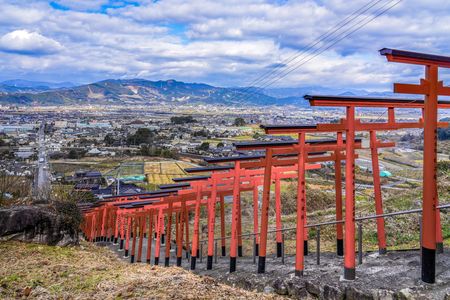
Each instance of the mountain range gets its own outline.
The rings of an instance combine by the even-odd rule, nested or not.
[[[0,83],[0,104],[19,105],[66,105],[101,104],[130,105],[143,105],[163,103],[172,103],[187,104],[204,103],[230,105],[290,105],[303,106],[309,104],[303,99],[303,95],[310,93],[319,94],[350,95],[374,95],[364,90],[329,89],[318,86],[314,87],[261,89],[252,87],[217,87],[201,83],[187,83],[174,80],[156,81],[151,81],[143,79],[109,79],[90,84],[78,85],[69,82],[57,83],[40,82],[21,80],[8,80]],[[383,96],[388,96],[393,93],[382,93]]]

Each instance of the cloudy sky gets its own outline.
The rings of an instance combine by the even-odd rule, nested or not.
[[[394,80],[414,82],[422,72],[420,68],[388,63],[376,51],[386,47],[450,55],[450,0],[404,0],[381,16],[371,21],[373,17],[394,4],[399,0],[301,0],[296,1],[276,0],[166,0],[156,1],[142,0],[130,1],[108,0],[0,0],[0,81],[16,78],[41,81],[86,83],[111,78],[175,79],[190,82],[202,82],[222,86],[243,86],[247,85],[296,87],[313,85],[362,88],[372,90],[389,90]],[[350,35],[346,35],[366,22],[365,27]],[[355,10],[362,14],[353,19]],[[309,54],[304,54],[305,48],[311,48]],[[319,37],[326,37],[318,43]]]

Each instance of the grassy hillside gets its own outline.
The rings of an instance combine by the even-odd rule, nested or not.
[[[260,294],[224,285],[211,278],[198,276],[179,268],[172,267],[168,268],[151,266],[143,264],[130,264],[120,260],[108,250],[85,243],[78,247],[63,248],[13,242],[0,243],[0,298],[19,298],[24,297],[46,299],[121,299],[125,298],[138,299],[144,298],[159,299],[275,299],[276,296]]]

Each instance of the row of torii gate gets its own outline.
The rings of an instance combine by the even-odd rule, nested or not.
[[[340,256],[344,255],[344,279],[355,280],[355,160],[357,156],[355,150],[362,149],[361,139],[355,138],[355,132],[369,132],[371,150],[376,215],[382,215],[383,210],[378,155],[378,148],[395,147],[395,143],[378,141],[376,132],[412,128],[424,128],[423,194],[421,252],[422,260],[422,280],[429,283],[435,283],[435,254],[443,250],[436,180],[437,148],[436,133],[437,127],[447,127],[448,123],[438,122],[438,109],[450,109],[450,101],[438,101],[438,95],[450,95],[450,89],[438,80],[438,67],[450,68],[450,57],[441,56],[391,49],[383,49],[379,52],[387,57],[388,61],[421,65],[425,66],[425,78],[421,80],[419,85],[394,84],[394,92],[425,95],[423,100],[335,96],[305,96],[312,106],[320,107],[327,106],[346,108],[346,117],[337,123],[309,125],[267,125],[262,127],[267,134],[297,134],[298,140],[260,142],[254,141],[234,144],[241,155],[223,158],[206,158],[207,167],[189,168],[186,172],[200,175],[174,179],[175,183],[160,186],[160,190],[139,194],[114,196],[105,198],[94,203],[80,205],[85,217],[82,230],[89,241],[109,240],[118,243],[132,262],[142,260],[143,242],[147,236],[146,259],[150,264],[153,235],[157,236],[154,242],[154,263],[159,264],[161,245],[164,238],[168,241],[164,253],[166,267],[170,264],[170,244],[173,239],[176,245],[176,264],[181,267],[183,250],[191,253],[191,269],[195,269],[199,250],[201,209],[205,208],[207,215],[207,269],[213,269],[214,239],[220,240],[223,257],[228,245],[230,260],[230,272],[236,271],[237,257],[242,256],[242,241],[241,192],[253,192],[253,228],[258,259],[257,273],[265,273],[266,265],[271,187],[274,183],[277,256],[281,254],[282,245],[281,180],[297,178],[298,186],[297,192],[295,274],[302,277],[304,268],[304,256],[308,251],[306,184],[305,175],[306,171],[320,168],[322,162],[334,162],[336,199],[336,253]],[[362,122],[355,116],[355,108],[376,107],[386,108],[388,112],[387,122]],[[395,108],[417,108],[422,110],[422,118],[414,122],[400,122],[396,120]],[[384,218],[380,216],[377,220],[378,245],[380,254],[386,253]],[[335,134],[336,139],[319,139],[307,140],[306,135],[325,133]],[[225,205],[231,206],[231,224],[225,224]],[[215,238],[216,220],[216,209],[220,219],[220,238]],[[345,198],[342,192],[342,161],[345,161]],[[226,239],[227,226],[231,226],[231,237],[227,246]],[[261,204],[258,203],[258,186],[263,188]],[[225,196],[233,196],[230,204],[225,203]],[[193,217],[193,227],[191,231],[189,221]]]

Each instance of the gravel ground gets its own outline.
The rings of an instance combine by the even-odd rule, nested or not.
[[[299,299],[308,298],[337,299],[450,299],[450,249],[446,248],[443,254],[437,255],[436,283],[432,285],[424,284],[420,279],[420,251],[391,251],[384,255],[376,253],[364,253],[363,258],[363,264],[357,266],[357,278],[354,282],[342,280],[343,268],[343,258],[338,257],[332,253],[321,253],[321,265],[317,265],[315,252],[306,257],[305,277],[299,278],[294,276],[294,256],[285,256],[285,263],[281,263],[281,258],[267,257],[266,274],[256,274],[257,265],[253,263],[253,257],[244,257],[238,258],[237,269],[236,273],[229,273],[229,257],[218,257],[218,261],[213,266],[213,270],[206,270],[206,256],[201,262],[197,258],[197,269],[193,272],[196,274],[209,276],[229,285],[243,288],[247,290],[255,290],[267,293],[273,293]],[[189,270],[190,264],[184,257],[182,266]],[[162,247],[160,262],[164,263],[164,247]],[[175,264],[176,260],[172,251],[171,265]],[[111,249],[116,250],[116,246],[110,245]],[[124,252],[117,252],[122,258]]]

